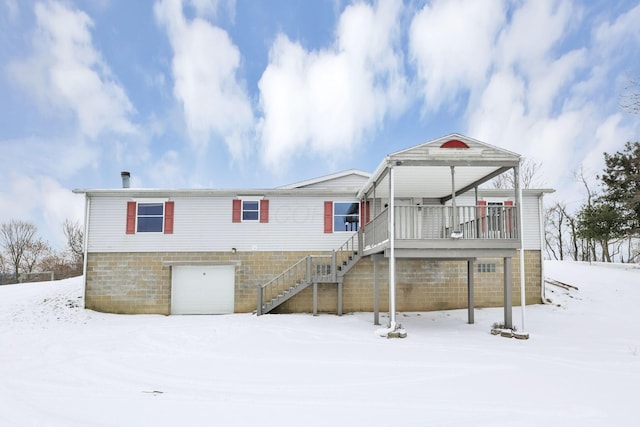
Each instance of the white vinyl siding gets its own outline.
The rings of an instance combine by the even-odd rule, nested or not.
[[[328,251],[340,247],[351,234],[347,233],[324,234],[324,202],[328,197],[269,197],[269,223],[255,221],[232,223],[232,197],[193,196],[189,197],[171,197],[175,203],[174,216],[174,232],[170,235],[155,233],[126,234],[126,213],[128,197],[92,197],[91,202],[88,248],[89,252],[173,252],[216,251],[227,252],[234,248],[238,251]]]

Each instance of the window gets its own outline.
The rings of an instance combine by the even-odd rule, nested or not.
[[[239,199],[232,199],[232,222],[236,223],[245,222],[252,222],[269,223],[269,200],[265,199],[254,199],[256,198],[243,200]]]
[[[259,201],[248,201],[244,200],[246,201],[242,201],[242,221],[259,221]]]
[[[333,204],[334,208],[333,217],[333,229],[335,232],[342,231],[358,231],[359,227],[359,220],[360,214],[359,210],[360,204],[356,202],[354,203],[348,203],[337,202]]]
[[[496,264],[494,263],[478,263],[477,266],[477,272],[482,273],[495,273],[496,271]]]
[[[131,201],[127,203],[127,211],[126,234],[147,233],[156,233],[173,234],[174,201],[155,201],[141,202]]]
[[[164,210],[164,203],[138,203],[137,214],[137,232],[163,232]]]

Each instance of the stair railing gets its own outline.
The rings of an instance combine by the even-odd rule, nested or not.
[[[257,300],[257,315],[262,315],[266,305],[278,298],[282,302],[287,298],[281,298],[301,284],[307,285],[311,283],[338,282],[338,266],[344,266],[353,261],[357,255],[362,253],[362,231],[357,231],[345,243],[336,250],[332,251],[330,255],[309,255],[304,257],[265,284],[258,285]]]
[[[305,256],[280,274],[268,282],[258,287],[258,301],[257,314],[260,315],[264,313],[262,313],[264,302],[272,300],[278,296],[283,294],[296,284],[310,277],[310,265],[308,261],[311,256]]]

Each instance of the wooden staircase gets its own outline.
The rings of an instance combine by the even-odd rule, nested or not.
[[[362,250],[357,243],[362,241],[360,231],[352,236],[339,248],[326,255],[307,255],[267,283],[258,286],[258,298],[256,314],[260,315],[268,313],[283,303],[313,284],[324,283],[341,284],[345,275],[362,258]]]

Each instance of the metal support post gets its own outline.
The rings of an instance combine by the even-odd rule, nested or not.
[[[378,261],[379,257],[376,255],[372,256],[373,260],[373,264],[374,286],[374,325],[380,325],[379,318],[379,291],[378,268]]]
[[[509,257],[505,257],[504,260],[504,327],[509,329],[513,327],[512,318],[512,259]]]
[[[337,289],[338,289],[338,302],[337,313],[340,317],[343,313],[343,277],[339,278]]]
[[[468,284],[468,321],[469,325],[474,323],[474,260],[470,259],[467,263],[467,268],[468,278],[467,276]]]
[[[318,283],[314,281],[313,284],[313,315],[316,316],[318,315]]]

